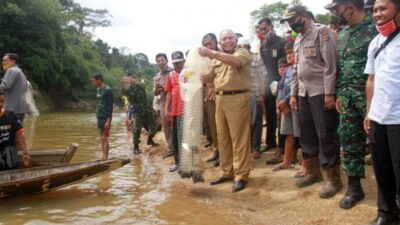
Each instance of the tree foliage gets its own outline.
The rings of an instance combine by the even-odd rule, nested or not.
[[[267,4],[267,3],[263,5],[258,9],[255,10],[251,12],[252,24],[256,24],[259,20],[265,17],[267,17],[273,21],[279,21],[282,16],[283,12],[285,11],[288,6],[289,5],[278,0],[278,2],[271,4]]]
[[[329,13],[325,13],[327,14],[317,14],[316,17],[316,21],[319,23],[327,25],[330,24],[332,15]]]
[[[150,64],[147,60],[142,61],[139,69],[137,55],[122,54],[118,48],[112,47],[102,40],[92,40],[91,32],[97,27],[110,25],[108,10],[91,9],[83,7],[72,0],[2,0],[0,7],[0,55],[10,51],[19,54],[21,59],[19,64],[33,84],[35,89],[43,95],[49,97],[55,106],[62,106],[66,101],[83,99],[91,99],[95,97],[90,82],[90,76],[94,73],[102,73],[106,82],[117,91],[119,78],[128,71],[140,72],[144,76],[150,77],[155,74],[155,66]],[[146,55],[140,53],[143,59],[147,59]]]

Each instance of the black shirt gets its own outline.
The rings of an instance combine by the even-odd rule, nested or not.
[[[18,165],[18,158],[16,144],[16,134],[21,131],[22,127],[21,121],[19,121],[14,113],[10,111],[5,110],[4,114],[0,118],[0,170],[15,169]]]
[[[284,40],[280,37],[273,33],[267,39],[262,41],[260,51],[261,56],[266,67],[268,72],[266,80],[268,86],[274,81],[279,81],[280,77],[278,67],[278,59],[284,56],[285,56],[284,46],[285,44]]]

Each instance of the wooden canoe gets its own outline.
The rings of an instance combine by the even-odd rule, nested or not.
[[[36,194],[53,190],[81,182],[88,179],[111,171],[119,168],[129,163],[131,159],[127,158],[113,158],[115,159],[103,160],[99,160],[84,162],[51,166],[45,166],[32,168],[18,169],[14,170],[0,171],[0,198],[21,195]]]
[[[66,149],[46,150],[33,150],[29,151],[31,159],[30,160],[32,165],[28,166],[29,167],[34,167],[40,165],[53,165],[60,164],[69,163],[74,155],[78,149],[79,145],[76,143],[72,143]],[[22,166],[22,152],[18,150],[19,160]]]

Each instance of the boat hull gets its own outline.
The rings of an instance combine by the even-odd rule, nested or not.
[[[63,165],[39,167],[26,169],[21,169],[5,171],[0,172],[0,198],[22,195],[38,194],[39,193],[50,191],[74,184],[78,183],[83,181],[117,169],[129,163],[131,159],[127,158],[117,158],[103,161],[99,160]]]

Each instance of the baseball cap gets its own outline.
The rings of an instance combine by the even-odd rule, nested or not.
[[[282,17],[280,21],[282,23],[286,21],[291,19],[297,15],[301,15],[306,14],[308,13],[306,8],[300,5],[290,5],[292,6],[288,6],[288,7],[284,12]]]
[[[365,0],[364,3],[364,7],[365,9],[369,9],[373,8],[375,1],[376,0]]]
[[[180,62],[184,61],[184,54],[180,51],[176,51],[172,53],[171,57],[172,61],[171,62],[173,63]]]

